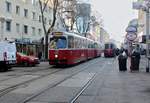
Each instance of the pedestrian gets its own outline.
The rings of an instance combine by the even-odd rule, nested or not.
[[[119,52],[119,51],[118,47],[115,51],[117,57],[120,53]]]
[[[39,61],[40,59],[41,61],[42,54],[41,50],[38,54]]]
[[[127,56],[125,52],[126,51],[124,51],[120,53],[118,57],[119,71],[126,71],[127,69]]]
[[[141,59],[139,46],[136,46],[135,50],[134,48],[131,55],[131,66],[130,67],[131,71],[139,71],[140,57]]]

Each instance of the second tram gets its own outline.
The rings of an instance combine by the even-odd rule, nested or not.
[[[92,40],[81,36],[75,33],[65,32],[53,32],[50,38],[49,49],[49,64],[52,65],[69,65],[76,64],[83,61],[87,61],[86,60],[101,56],[102,49],[100,43],[96,42]]]
[[[116,55],[116,45],[114,43],[110,42],[106,43],[105,42],[104,52],[104,56],[107,57],[115,57]]]

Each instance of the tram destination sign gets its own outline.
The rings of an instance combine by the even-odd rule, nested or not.
[[[52,35],[55,36],[62,36],[63,34],[63,32],[53,32]]]

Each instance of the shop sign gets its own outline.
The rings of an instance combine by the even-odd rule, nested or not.
[[[14,40],[18,43],[22,43],[29,44],[31,43],[31,40],[28,38],[21,38],[23,39],[18,39]]]

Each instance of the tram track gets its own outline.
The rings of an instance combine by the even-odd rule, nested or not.
[[[94,75],[81,89],[69,102],[70,103],[76,103],[76,101],[83,93],[90,85],[99,74],[99,73],[98,73],[94,74]],[[107,64],[103,65],[102,69],[103,68],[100,72],[101,73],[103,71],[104,67],[106,67]]]
[[[13,71],[11,73],[14,73],[14,74],[8,74],[6,76],[11,76],[8,78],[7,79],[2,79],[2,80],[0,80],[0,82],[2,82],[14,78],[20,77],[24,75],[34,75],[34,74],[37,75],[36,73],[38,72],[49,70],[49,68],[52,68],[52,67],[48,67],[43,69],[38,69],[35,66],[34,69],[31,70],[19,70],[19,71],[18,70],[17,71]],[[17,75],[16,72],[18,73],[19,72],[20,73],[21,72],[22,73],[25,73],[21,75]],[[34,70],[34,69],[37,69],[37,70]],[[33,70],[33,71],[32,71]]]
[[[97,60],[96,62],[92,63],[89,64],[85,66],[80,70],[65,78],[55,84],[51,86],[46,87],[48,88],[43,89],[36,93],[23,100],[17,103],[26,103],[30,102],[30,101],[43,93],[48,90],[57,86],[63,82],[67,80],[81,72],[85,70],[87,69],[85,68],[87,68],[91,65],[98,63],[100,61]]]
[[[35,81],[43,78],[56,73],[61,72],[59,71],[68,70],[66,69],[62,69],[61,67],[61,69],[54,71],[45,75],[41,75],[40,77],[34,78],[30,80],[17,84],[4,89],[0,90],[0,98],[4,96],[14,90],[20,87],[21,86],[28,84]],[[88,62],[86,62],[82,64],[83,68],[81,71],[79,71],[76,73],[72,75],[57,83],[51,87],[47,88],[46,89],[46,90],[43,91],[43,89],[40,93],[36,93],[38,94],[32,97],[34,97],[38,95],[39,95],[45,91],[50,88],[52,88],[58,85],[64,81],[68,79],[78,73],[86,69],[86,68],[87,67],[93,63],[90,63],[89,65],[85,67],[85,65],[87,65]],[[77,69],[78,71],[78,67],[79,69],[81,65],[79,66],[78,65],[74,68],[72,69]],[[19,102],[22,103],[26,103],[26,101],[24,102]],[[30,101],[31,96],[29,99]],[[42,69],[45,70],[47,69]]]
[[[75,97],[73,97],[69,103],[75,103],[75,102],[78,98],[88,87],[96,77],[96,74],[94,74],[94,76],[88,81],[86,85],[82,87],[82,88],[77,94]]]
[[[9,87],[2,90],[0,90],[0,97],[1,97],[14,90],[21,86],[34,81],[45,77],[51,75],[60,71],[63,71],[61,70],[56,70],[56,71],[49,73],[45,75],[42,75],[36,78],[34,78],[30,80],[26,81],[22,83],[17,84]],[[14,78],[15,78],[15,77],[14,76]],[[16,78],[17,78],[17,77],[16,76]]]

